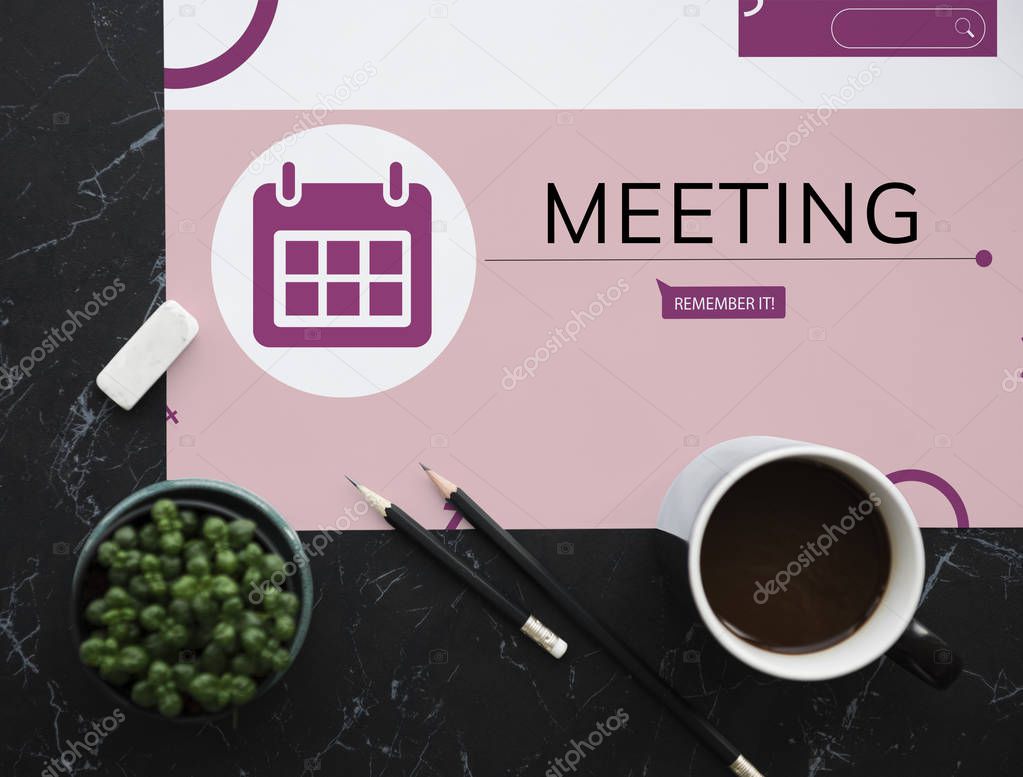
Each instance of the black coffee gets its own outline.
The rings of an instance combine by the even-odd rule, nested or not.
[[[724,624],[739,637],[765,649],[787,653],[804,653],[824,649],[850,636],[871,616],[884,592],[889,578],[891,550],[878,495],[867,493],[844,474],[813,461],[795,459],[766,464],[741,478],[722,498],[708,522],[702,544],[700,566],[704,589],[712,609]]]

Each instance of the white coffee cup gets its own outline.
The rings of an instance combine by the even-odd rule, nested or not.
[[[920,678],[937,687],[946,687],[957,676],[962,664],[942,640],[913,619],[924,585],[925,558],[919,525],[906,499],[882,472],[858,456],[835,448],[773,437],[742,437],[713,446],[693,460],[675,479],[661,503],[658,528],[687,542],[689,589],[704,623],[720,644],[741,661],[766,674],[791,680],[818,681],[845,675],[866,666],[886,653]],[[852,635],[826,649],[798,654],[774,652],[745,641],[724,625],[710,606],[701,575],[701,547],[706,527],[723,495],[744,476],[767,463],[796,459],[811,460],[846,475],[867,494],[877,495],[890,542],[891,566],[887,586],[875,611]],[[668,564],[680,564],[678,557]]]

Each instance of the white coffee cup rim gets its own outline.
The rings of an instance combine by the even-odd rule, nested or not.
[[[895,643],[911,622],[923,589],[925,560],[921,534],[908,502],[882,472],[858,456],[832,447],[796,442],[752,456],[730,470],[711,488],[698,511],[688,539],[688,572],[691,591],[701,617],[718,642],[745,663],[764,673],[785,679],[808,681],[825,680],[853,672],[875,661]],[[890,500],[894,507],[882,513],[887,526],[897,520],[912,523],[912,530],[902,536],[904,552],[897,559],[894,547],[892,554],[893,575],[896,562],[902,567],[903,577],[908,570],[909,584],[902,586],[901,601],[895,607],[885,602],[892,590],[887,589],[875,611],[857,631],[841,642],[819,651],[787,654],[770,651],[743,640],[726,627],[712,609],[703,587],[700,565],[703,535],[710,518],[724,494],[743,477],[761,466],[781,459],[808,459],[854,470],[884,490],[884,500]],[[884,634],[855,655],[838,660],[839,655],[849,654],[849,644],[876,618],[885,618]]]

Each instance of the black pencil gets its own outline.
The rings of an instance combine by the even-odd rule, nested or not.
[[[731,771],[740,777],[763,777],[724,735],[680,697],[628,646],[615,636],[565,589],[540,562],[460,488],[425,465],[421,465],[446,500],[474,527],[490,539],[504,552],[613,657],[618,661],[629,674],[692,731],[704,745],[714,752]]]
[[[458,577],[516,625],[519,630],[556,658],[561,658],[567,650],[567,643],[535,617],[514,603],[483,579],[432,534],[399,507],[380,495],[348,478],[351,483],[359,490],[368,504],[376,510],[393,527],[403,533],[447,569]]]

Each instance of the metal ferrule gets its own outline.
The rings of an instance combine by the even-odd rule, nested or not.
[[[730,770],[739,777],[764,777],[746,758],[740,755],[730,766]]]
[[[530,615],[526,622],[521,626],[521,631],[540,646],[553,655],[555,647],[559,641],[559,637],[534,616]]]

